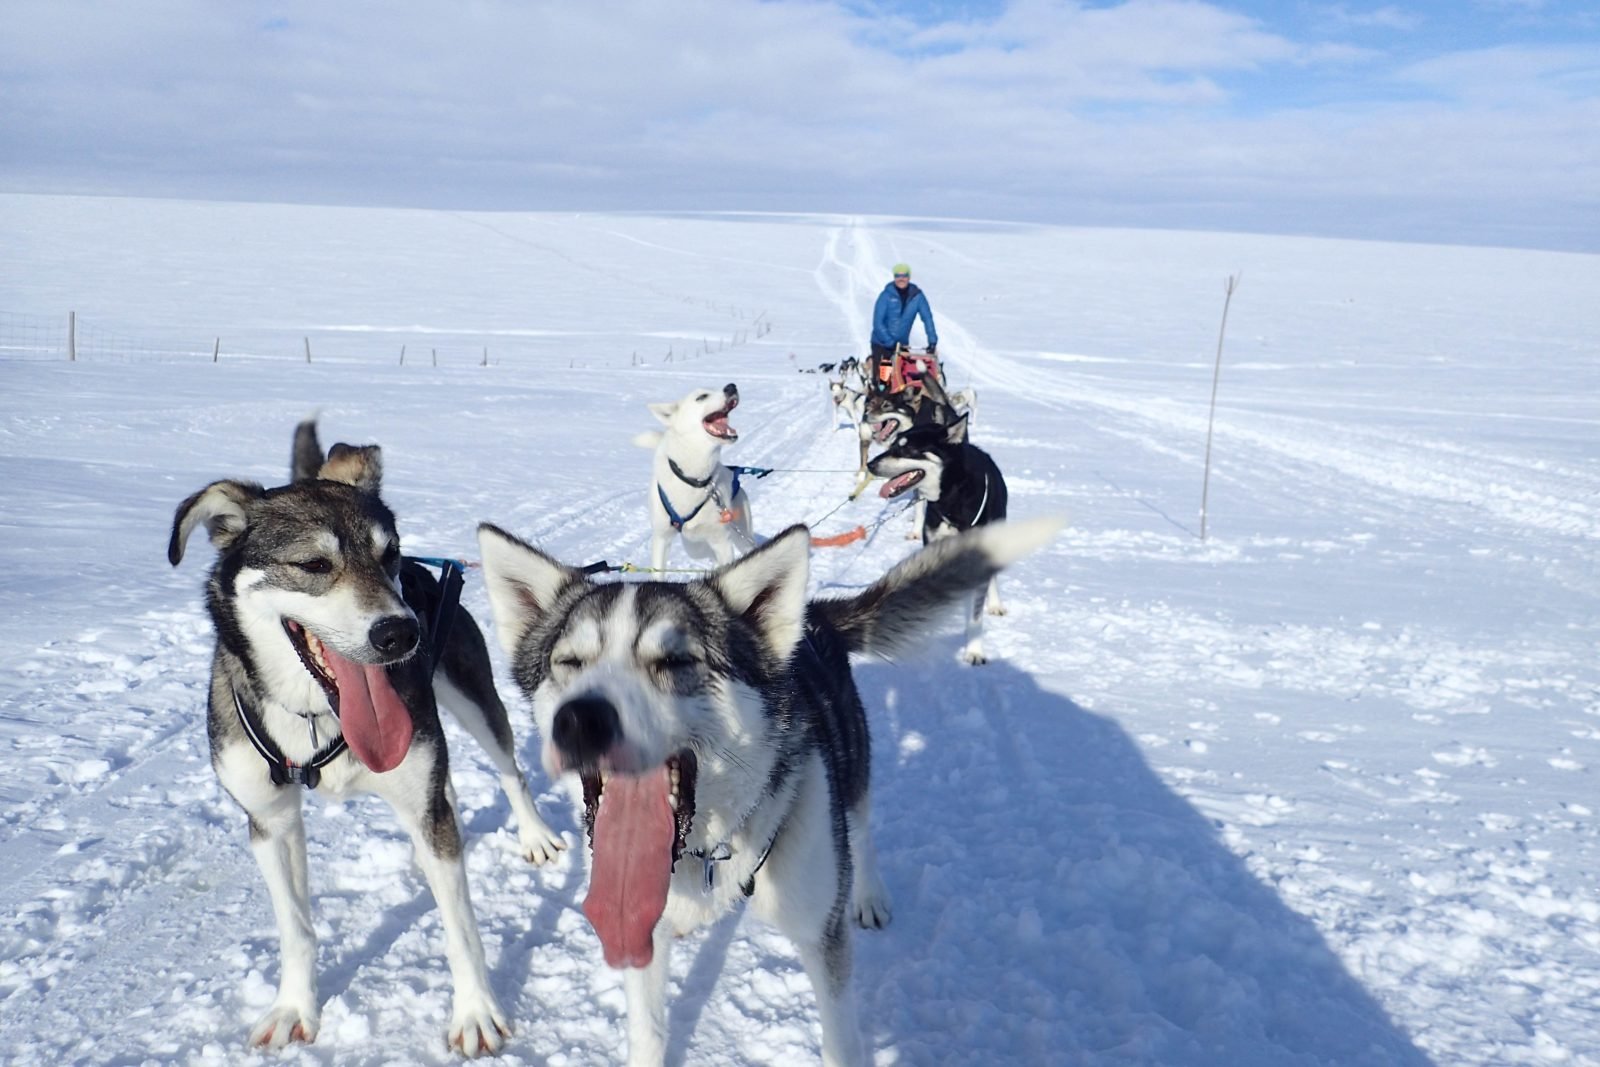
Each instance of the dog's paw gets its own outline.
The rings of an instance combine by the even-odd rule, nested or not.
[[[986,664],[988,660],[981,646],[974,646],[970,645],[963,648],[960,654],[961,662],[973,666]]]
[[[317,1013],[290,1004],[276,1004],[259,1019],[250,1032],[248,1043],[252,1048],[280,1049],[293,1042],[310,1044],[314,1042],[318,1032],[319,1020]]]
[[[545,825],[533,828],[524,828],[519,834],[519,843],[523,859],[536,867],[552,863],[567,846],[563,838]]]
[[[999,603],[995,603],[986,606],[985,610],[988,615],[995,616],[1003,616],[1007,614],[1007,610],[1003,604]]]
[[[866,929],[885,929],[892,920],[892,911],[887,891],[879,884],[874,891],[857,895],[854,905],[858,925]]]
[[[920,531],[912,530],[914,531],[908,531],[905,535],[905,540],[910,541],[918,541],[922,540],[922,535]]]
[[[448,1047],[469,1058],[498,1053],[512,1032],[501,1007],[489,993],[476,996],[457,996],[447,1040]]]

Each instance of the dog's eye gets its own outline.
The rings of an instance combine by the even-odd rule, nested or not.
[[[709,398],[710,393],[701,393],[696,398],[697,401],[704,401]]]
[[[678,671],[692,668],[698,665],[698,660],[692,655],[686,652],[669,652],[663,654],[656,660],[656,664],[659,668],[670,671]]]
[[[385,550],[382,557],[382,566],[387,571],[394,571],[399,567],[401,555],[398,543],[392,541]]]
[[[580,669],[583,665],[582,659],[573,653],[564,653],[551,658],[551,666],[566,669]]]
[[[307,573],[321,575],[330,573],[333,568],[332,562],[324,557],[312,557],[304,560],[295,561],[293,565]]]

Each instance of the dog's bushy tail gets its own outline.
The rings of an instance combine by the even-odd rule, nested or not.
[[[837,631],[851,651],[889,657],[924,643],[929,627],[952,605],[972,595],[1008,565],[1048,543],[1066,523],[1063,518],[1051,517],[1017,522],[993,523],[932,544],[899,563],[870,587],[853,597],[815,600],[810,609]]]

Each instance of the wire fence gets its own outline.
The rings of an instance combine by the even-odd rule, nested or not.
[[[68,316],[60,316],[49,318],[0,311],[0,358],[11,360],[56,360],[68,358]]]
[[[739,327],[700,337],[653,338],[648,346],[620,335],[590,338],[585,343],[499,331],[412,335],[397,331],[375,331],[354,336],[338,331],[255,331],[236,341],[198,329],[122,328],[70,311],[48,316],[0,310],[0,361],[189,362],[236,360],[391,363],[407,366],[451,366],[517,363],[537,359],[581,369],[672,364],[754,343],[770,334],[774,324],[764,311],[752,318],[738,311]]]

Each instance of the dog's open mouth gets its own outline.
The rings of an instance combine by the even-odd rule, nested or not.
[[[339,691],[333,670],[327,661],[327,649],[318,638],[293,620],[283,619],[283,625],[298,656],[307,671],[321,686],[327,695],[330,705],[337,715],[339,709]]]
[[[738,406],[738,396],[734,395],[728,399],[728,402],[724,408],[707,416],[702,420],[702,424],[708,434],[715,438],[731,442],[738,439],[738,433],[728,422],[732,410]]]
[[[589,772],[582,774],[586,824],[593,853],[590,890],[583,908],[601,941],[608,966],[616,968],[648,966],[653,956],[652,934],[665,909],[673,868],[684,851],[693,825],[698,762],[692,751],[686,749],[669,758],[663,765],[641,775]]]
[[[341,731],[352,753],[367,767],[381,774],[399,765],[409,749],[413,731],[411,715],[382,665],[358,664],[340,655],[299,622],[284,618],[283,627],[302,664],[327,694],[329,704],[339,719]]]
[[[879,495],[883,498],[894,498],[913,488],[925,477],[925,472],[920,469],[914,469],[895,476],[887,482],[880,490]]]
[[[876,423],[873,435],[874,442],[882,443],[890,439],[898,428],[899,424],[897,420],[885,418]]]

